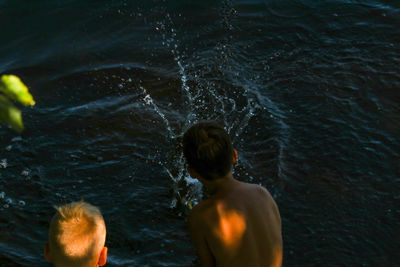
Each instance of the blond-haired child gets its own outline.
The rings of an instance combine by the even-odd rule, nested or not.
[[[104,220],[99,208],[83,201],[79,201],[66,204],[56,208],[57,212],[53,217],[51,221],[48,236],[48,241],[44,247],[44,254],[46,259],[56,267],[72,266],[77,267],[88,267],[101,266],[105,265],[107,257],[107,247],[105,247],[106,229]]]

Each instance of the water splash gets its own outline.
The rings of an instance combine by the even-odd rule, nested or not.
[[[143,99],[144,102],[148,105],[152,107],[155,112],[159,115],[166,126],[170,138],[176,138],[176,136],[172,129],[168,120],[165,115],[160,109],[157,105],[153,100],[150,95],[145,88],[141,85],[138,86],[142,89],[142,90],[145,96]]]
[[[7,159],[2,159],[0,162],[0,168],[3,169],[7,168],[8,166],[8,164]]]
[[[263,74],[249,71],[251,77],[242,76],[239,62],[234,62],[232,55],[235,51],[229,44],[229,40],[224,39],[216,45],[217,60],[205,60],[200,51],[195,51],[191,57],[182,53],[181,45],[177,39],[177,32],[170,14],[165,14],[166,21],[157,23],[156,30],[162,35],[162,43],[171,53],[177,66],[181,85],[179,91],[187,106],[183,127],[178,129],[172,129],[166,114],[158,106],[144,87],[140,86],[144,94],[143,101],[148,105],[160,116],[168,131],[168,139],[172,148],[169,162],[158,161],[171,179],[172,198],[170,208],[177,208],[181,206],[187,209],[198,203],[202,198],[202,188],[199,182],[189,177],[186,171],[183,153],[179,147],[184,130],[200,119],[215,119],[223,122],[232,139],[240,142],[253,117],[263,112],[271,112],[271,120],[275,120],[283,131],[288,128],[283,119],[285,113],[270,99],[265,99],[266,109],[261,103],[256,90],[262,91],[258,87],[264,83],[260,80]],[[230,31],[234,28],[230,20],[236,13],[230,1],[225,1],[222,10],[223,25],[228,26],[224,29]],[[275,138],[279,144],[278,167],[278,175],[281,176],[284,163],[284,149],[286,141],[284,137]],[[246,172],[247,177],[254,178]],[[217,59],[219,54],[222,60]],[[288,135],[284,132],[282,136]]]
[[[181,82],[181,89],[188,102],[188,108],[189,112],[187,114],[184,127],[182,128],[186,128],[194,122],[196,115],[192,112],[194,103],[193,102],[194,98],[187,83],[188,79],[186,73],[184,65],[183,58],[180,52],[180,46],[176,38],[177,34],[171,17],[168,12],[166,15],[167,22],[170,26],[170,30],[168,33],[168,27],[165,26],[165,24],[161,23],[162,26],[160,28],[164,30],[164,32],[162,36],[164,40],[163,44],[169,48],[173,48],[170,50],[177,65],[179,69],[180,78]],[[170,34],[167,39],[167,33]]]

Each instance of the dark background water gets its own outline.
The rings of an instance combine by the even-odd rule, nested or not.
[[[0,73],[18,74],[29,87],[37,103],[35,107],[22,110],[26,128],[21,137],[3,126],[0,132],[0,186],[0,266],[48,266],[43,257],[42,248],[47,238],[48,223],[54,212],[53,206],[83,198],[101,208],[107,224],[108,266],[193,266],[196,258],[186,228],[186,201],[202,197],[197,193],[189,194],[195,185],[187,185],[180,147],[180,136],[190,124],[200,119],[217,119],[226,125],[239,152],[240,163],[235,167],[235,176],[240,180],[262,184],[271,192],[279,206],[283,224],[284,266],[400,266],[399,216],[400,148],[400,1],[291,0],[279,1],[113,1],[42,1],[0,0]]]

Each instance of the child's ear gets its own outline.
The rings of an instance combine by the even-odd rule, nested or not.
[[[101,251],[97,265],[98,264],[100,266],[102,266],[106,264],[107,259],[107,255],[108,249],[107,247],[103,247],[103,249]]]
[[[47,261],[51,262],[51,258],[49,245],[47,242],[44,246],[44,256]]]
[[[192,178],[198,178],[199,176],[197,172],[192,168],[189,166],[188,168],[187,166],[187,170],[189,174]]]
[[[236,149],[233,149],[233,164],[235,164],[238,160],[238,153]]]

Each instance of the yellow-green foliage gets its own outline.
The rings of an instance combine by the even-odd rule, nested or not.
[[[33,106],[35,103],[32,96],[29,92],[26,86],[17,76],[13,75],[2,75],[0,78],[0,92],[3,94],[0,94],[0,122],[4,122],[9,124],[15,131],[20,132],[23,130],[23,124],[20,110],[14,106],[10,99],[18,102],[26,106]]]

